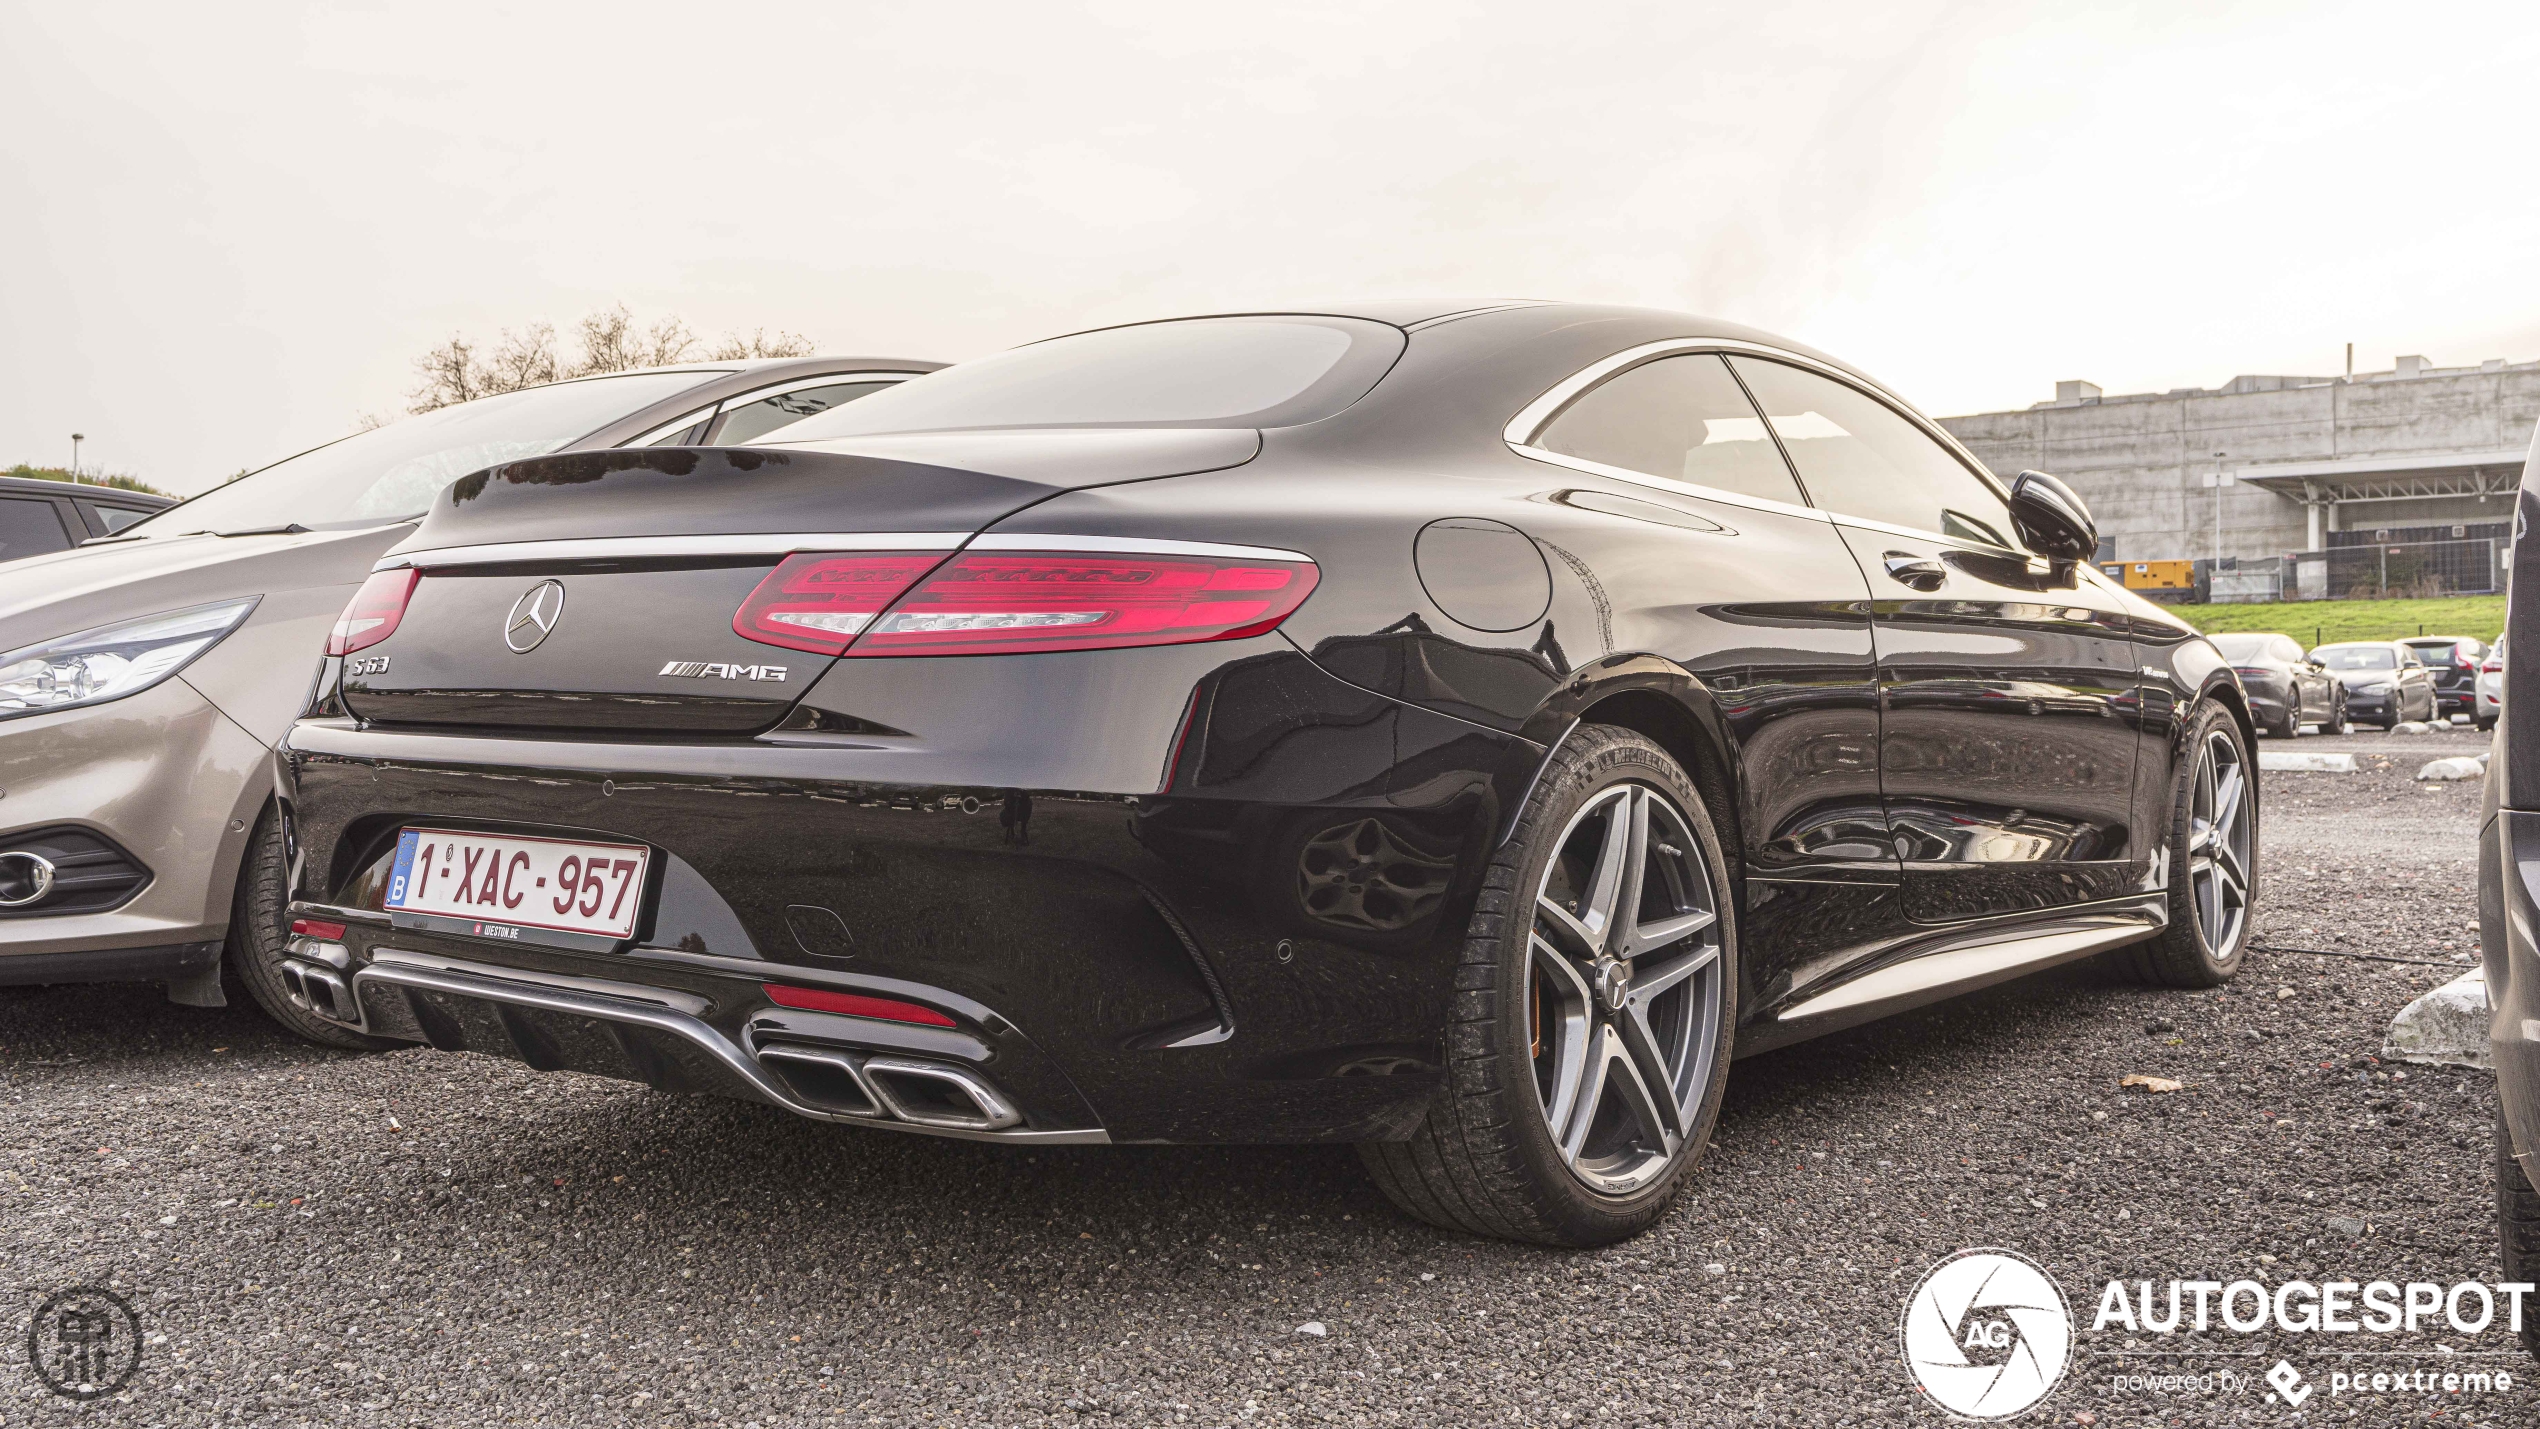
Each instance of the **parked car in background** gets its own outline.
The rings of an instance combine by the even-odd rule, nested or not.
[[[2340,734],[2348,732],[2347,689],[2316,658],[2306,655],[2296,639],[2281,633],[2232,632],[2210,636],[2214,645],[2240,676],[2253,718],[2264,733],[2286,738],[2298,736],[2305,724],[2317,724],[2327,733]]]
[[[499,461],[558,451],[703,438],[728,429],[758,434],[936,366],[884,359],[795,359],[657,369],[560,383],[451,406],[347,437],[244,476],[87,545],[0,566],[0,931],[0,985],[122,980],[166,982],[177,1001],[218,1005],[223,944],[246,938],[278,943],[283,930],[241,927],[233,917],[241,882],[280,883],[287,837],[272,795],[270,748],[304,707],[347,596],[452,480]],[[246,985],[284,1022],[321,1039],[333,1030],[294,1008],[256,962],[245,966]],[[46,521],[88,497],[47,491]]]
[[[2484,641],[2468,637],[2421,637],[2402,641],[2429,670],[2437,690],[2440,717],[2475,715],[2477,672],[2489,649]]]
[[[2500,717],[2503,697],[2505,662],[2505,635],[2500,633],[2481,662],[2477,680],[2474,713],[2476,727],[2483,732],[2492,731]]]
[[[173,498],[109,487],[20,477],[0,477],[0,563],[67,550],[89,539],[113,534],[175,503]]]
[[[2336,643],[2319,646],[2310,653],[2345,687],[2349,716],[2357,722],[2375,724],[2386,730],[2405,720],[2434,720],[2439,703],[2432,676],[2412,650],[2398,641]]]
[[[2000,482],[1932,421],[1846,365],[1748,328],[1653,311],[1538,302],[1462,308],[1407,304],[1147,323],[1056,338],[931,374],[743,448],[526,458],[447,491],[350,603],[318,707],[288,737],[295,933],[275,969],[347,1036],[431,1045],[762,1101],[814,1120],[1002,1142],[1350,1142],[1404,1211],[1458,1231],[1565,1245],[1608,1243],[1652,1224],[1710,1138],[1732,1059],[2116,947],[2150,983],[2212,988],[2237,974],[2255,909],[2259,789],[2240,684],[2204,637],[2093,569],[2094,523],[2068,486],[2035,471]]]

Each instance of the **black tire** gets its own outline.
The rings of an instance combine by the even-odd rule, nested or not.
[[[2475,727],[2478,733],[2492,733],[2497,722],[2496,718],[2491,716],[2487,718],[2476,721]]]
[[[2302,726],[2301,712],[2298,704],[2288,706],[2283,718],[2267,732],[2276,737],[2291,739],[2300,737]]]
[[[2333,702],[2328,722],[2323,725],[2323,733],[2333,735],[2347,735],[2353,732],[2353,722],[2349,715],[2346,701],[2341,693]]]
[[[2129,948],[2137,976],[2151,985],[2185,988],[2211,988],[2233,980],[2244,963],[2258,901],[2259,828],[2255,764],[2239,725],[2228,709],[2210,701],[2194,710],[2187,721],[2179,772],[2168,803],[2167,841],[2172,878],[2166,897],[2169,924],[2159,936]],[[2229,894],[2229,877],[2210,855],[2200,873],[2198,827],[2199,784],[2205,753],[2217,740],[2238,760],[2242,788],[2236,814],[2246,820],[2245,838],[2230,841],[2238,867],[2238,917],[2223,920],[2219,942],[2207,933],[2211,914],[2198,906],[2209,887],[2218,895]],[[2228,910],[2229,896],[2218,899]]]
[[[1726,1079],[1736,1018],[1737,960],[1735,913],[1725,854],[1700,791],[1665,750],[1635,731],[1590,724],[1576,729],[1551,756],[1510,838],[1489,863],[1467,932],[1445,1039],[1447,1076],[1428,1114],[1407,1141],[1361,1143],[1361,1155],[1381,1190],[1406,1213],[1447,1230],[1556,1246],[1589,1247],[1634,1236],[1658,1221],[1712,1135]],[[1683,851],[1653,834],[1632,879],[1663,878],[1673,897],[1657,922],[1642,924],[1647,904],[1637,904],[1620,939],[1622,962],[1599,952],[1587,1000],[1555,1002],[1571,984],[1554,982],[1558,966],[1571,966],[1540,926],[1539,898],[1571,887],[1582,849],[1603,838],[1587,820],[1638,817],[1689,834],[1701,861],[1697,875]],[[1604,1048],[1611,1045],[1674,1047],[1672,1109],[1648,1114],[1674,1122],[1669,1147],[1648,1135],[1649,1116],[1632,1125],[1630,1087],[1648,1087],[1647,1077],[1604,1082],[1563,1121],[1574,1130],[1567,1152],[1551,1130],[1563,1087],[1578,1087],[1567,1047]],[[1628,1190],[1598,1189],[1583,1150],[1586,1141],[1625,1149],[1598,1165],[1631,1165]],[[1681,935],[1630,942],[1645,928],[1707,911],[1714,921]],[[1629,1014],[1642,1032],[1637,1045],[1617,1026]],[[1665,984],[1645,1005],[1641,988]],[[1606,1120],[1607,1106],[1621,1105],[1623,1118]],[[1650,1034],[1663,1014],[1669,1030]]]
[[[2493,1133],[2496,1220],[2504,1282],[2532,1283],[2540,1271],[2540,1197],[2514,1153],[2512,1140],[2500,1107],[2495,1119]],[[2525,1351],[2540,1359],[2540,1317],[2526,1316],[2519,1337]]]
[[[269,1018],[302,1039],[324,1046],[350,1050],[384,1050],[400,1044],[372,1037],[319,1017],[292,1002],[277,971],[289,939],[289,875],[284,833],[276,807],[269,804],[257,821],[243,861],[225,953],[230,973]]]

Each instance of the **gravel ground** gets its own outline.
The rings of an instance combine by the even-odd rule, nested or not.
[[[1943,1424],[1903,1373],[1895,1331],[1906,1295],[1932,1262],[1965,1246],[2007,1245],[2044,1263],[2086,1320],[2105,1278],[2495,1279],[2486,1159],[2493,1086],[2483,1074],[2373,1065],[2390,1014],[2451,969],[2274,952],[2222,995],[2143,991],[2090,962],[1737,1066],[1715,1148],[1668,1219],[1641,1240],[1590,1254],[1551,1253],[1444,1236],[1395,1215],[1343,1150],[1046,1149],[1029,1154],[802,1123],[772,1111],[420,1050],[356,1057],[299,1047],[244,1010],[205,1014],[127,987],[0,995],[0,1276],[21,1304],[77,1281],[117,1284],[158,1337],[126,1392],[85,1408],[48,1395],[16,1364],[0,1378],[0,1423],[622,1424]],[[2283,945],[2438,960],[2471,955],[2477,786],[2415,787],[2415,765],[2478,740],[2369,734],[2291,746],[2396,751],[2361,775],[2267,775],[2264,935]],[[2315,1398],[2296,1416],[2257,1389],[2235,1396],[2115,1394],[2118,1370],[2261,1371],[2283,1353],[2316,1382],[2341,1365],[2297,1336],[2209,1343],[2203,1356],[2124,1359],[2117,1334],[2087,1337],[2056,1396],[2022,1423],[2531,1422],[2540,1394]],[[2525,1370],[2498,1333],[2444,1342]],[[2183,1080],[2172,1096],[2120,1090],[2131,1072]]]

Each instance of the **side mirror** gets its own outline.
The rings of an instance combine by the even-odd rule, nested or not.
[[[2022,471],[2011,485],[2010,516],[2019,537],[2031,551],[2055,561],[2081,561],[2094,557],[2098,541],[2095,523],[2082,499],[2059,479],[2040,471]]]

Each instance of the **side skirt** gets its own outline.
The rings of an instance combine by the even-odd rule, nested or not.
[[[1739,1029],[1737,1055],[1759,1054],[2017,978],[2155,936],[2168,924],[2163,899],[2154,896],[2011,924],[1939,932],[1920,939],[1838,985],[1809,993],[1775,1013],[1767,1013]]]

